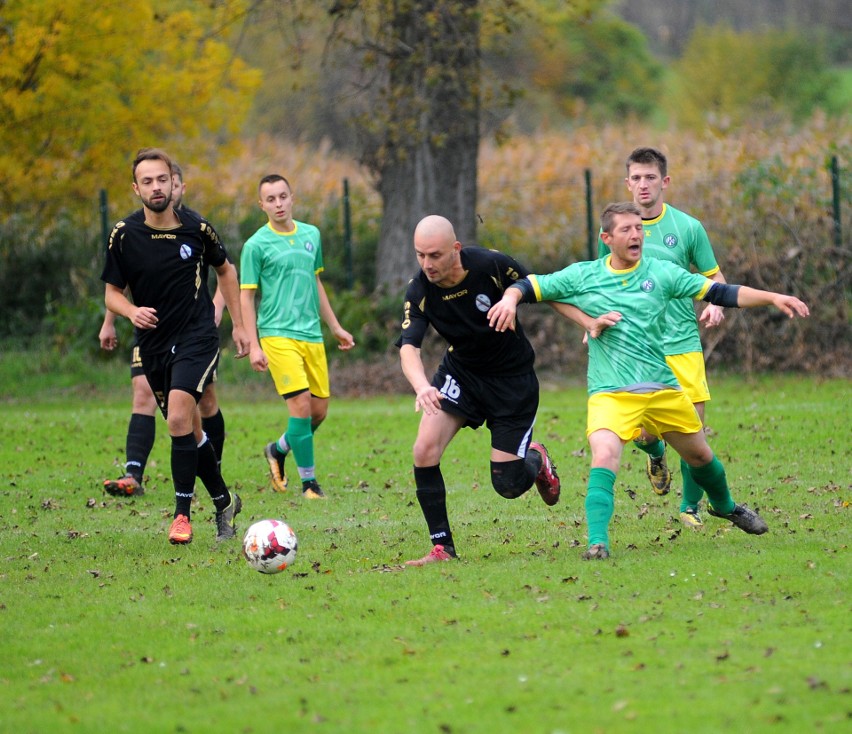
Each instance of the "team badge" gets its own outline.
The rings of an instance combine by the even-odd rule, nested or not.
[[[676,247],[678,243],[678,239],[677,235],[669,233],[665,235],[663,239],[663,243],[667,248],[672,249]]]
[[[186,260],[190,259],[192,256],[192,249],[190,245],[184,243],[180,245],[180,249],[179,251],[181,259]]]
[[[311,252],[315,251],[314,250],[314,246],[312,242],[309,241],[304,244],[306,251]]]
[[[486,314],[491,307],[491,301],[489,297],[485,294],[480,294],[476,296],[475,302],[477,309]]]
[[[641,290],[647,293],[651,292],[655,289],[655,285],[653,281],[649,279],[643,281],[640,286]]]

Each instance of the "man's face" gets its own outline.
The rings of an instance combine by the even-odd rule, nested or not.
[[[155,213],[162,213],[172,205],[171,201],[173,185],[173,176],[166,162],[161,160],[143,160],[136,167],[133,189],[140,198],[145,207]]]
[[[668,176],[662,178],[659,168],[656,164],[632,163],[629,168],[626,180],[627,186],[633,197],[634,202],[643,209],[653,209],[661,200],[663,190],[667,187],[670,180]]]
[[[431,283],[443,287],[447,287],[455,284],[455,268],[458,262],[460,248],[460,244],[438,233],[415,237],[414,243],[415,253],[419,264],[426,277]]]
[[[259,190],[260,208],[266,213],[270,222],[280,228],[284,226],[288,232],[292,227],[292,211],[293,197],[286,181],[276,181],[269,183],[264,183]]]
[[[175,209],[179,209],[182,203],[182,199],[186,189],[186,185],[177,175],[173,175],[173,187],[171,199],[173,205]]]
[[[610,263],[615,270],[623,270],[631,268],[641,259],[644,236],[644,226],[640,216],[628,213],[614,215],[614,222],[611,228],[611,232],[603,232],[601,236],[604,242],[610,249],[612,256]]]

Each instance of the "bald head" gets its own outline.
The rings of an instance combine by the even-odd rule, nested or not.
[[[465,272],[461,264],[460,256],[461,244],[456,238],[453,226],[449,220],[439,215],[429,215],[421,220],[415,228],[414,237],[414,247],[418,262],[427,279],[432,283],[442,287],[450,287],[459,282],[464,276]]]

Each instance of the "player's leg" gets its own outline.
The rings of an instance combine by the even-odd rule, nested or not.
[[[705,403],[711,399],[706,377],[703,354],[701,351],[668,356],[666,360],[682,388],[693,404],[703,426],[704,420]],[[700,513],[700,503],[705,492],[693,479],[687,463],[681,458],[681,474],[683,486],[680,509],[680,519],[686,526],[700,530],[703,526]]]
[[[172,362],[170,374],[170,385],[168,401],[168,422],[173,445],[173,475],[176,492],[180,483],[182,493],[186,492],[192,470],[192,487],[197,476],[204,485],[215,507],[218,540],[230,539],[236,534],[234,519],[241,510],[241,500],[237,494],[229,491],[221,474],[217,454],[203,429],[198,402],[216,367],[219,357],[218,346],[214,344],[200,345],[197,350],[186,350]],[[185,502],[182,508],[187,509]]]
[[[648,402],[648,395],[624,393],[598,393],[591,396],[588,401],[586,432],[592,455],[585,506],[588,529],[588,547],[582,556],[585,560],[607,559],[610,554],[608,529],[614,509],[614,486],[624,446],[629,441],[634,440],[639,436],[644,412]]]
[[[105,490],[110,494],[116,496],[138,496],[144,494],[143,482],[146,465],[155,440],[157,403],[143,370],[138,346],[134,346],[131,353],[132,408],[126,436],[125,471],[123,476],[115,480],[106,480],[103,484]]]
[[[463,416],[452,413],[446,410],[442,410],[434,414],[423,413],[413,449],[414,468],[413,468],[417,499],[427,525],[430,541],[433,545],[432,551],[423,558],[407,561],[407,565],[419,566],[438,561],[449,560],[456,557],[455,544],[449,522],[446,504],[446,488],[440,465],[442,455],[451,440],[465,424],[466,420]]]
[[[215,386],[216,378],[215,373],[213,379],[205,389],[199,402],[199,408],[202,424],[202,428],[208,437],[216,453],[218,462],[221,467],[226,434],[225,421],[219,405]]]
[[[479,402],[483,407],[491,434],[491,482],[496,492],[505,498],[514,499],[526,493],[535,482],[544,503],[550,506],[555,505],[559,500],[561,486],[555,466],[544,445],[531,441],[539,400],[539,384],[534,371],[524,375],[494,378],[480,378],[477,385]]]

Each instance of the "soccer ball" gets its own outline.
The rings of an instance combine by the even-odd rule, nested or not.
[[[298,543],[296,535],[290,527],[282,521],[271,519],[267,519],[256,522],[248,528],[243,540],[243,553],[249,565],[260,573],[275,574],[280,572],[292,565],[296,558]]]

